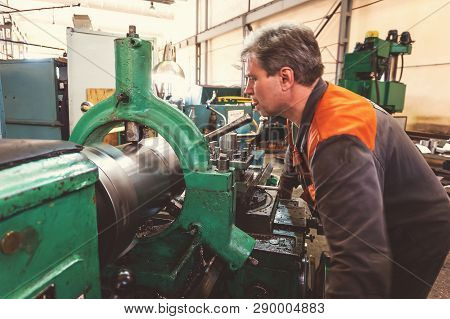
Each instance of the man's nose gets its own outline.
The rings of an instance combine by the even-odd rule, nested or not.
[[[248,81],[248,82],[245,88],[244,93],[245,94],[252,95],[254,94],[253,89],[253,85],[251,81]]]

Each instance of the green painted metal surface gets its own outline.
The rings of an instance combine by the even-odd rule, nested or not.
[[[41,294],[58,298],[76,298],[81,296],[99,299],[100,294],[96,212],[94,184],[97,180],[97,168],[83,156],[78,154],[68,154],[27,163],[0,171],[0,209],[2,213],[0,221],[0,298],[33,298]]]
[[[78,190],[93,184],[97,181],[97,167],[82,155],[78,153],[74,153],[47,159],[31,162],[26,165],[21,165],[0,171],[0,207],[2,207],[0,214],[0,221],[22,210],[27,209],[70,192]]]
[[[361,52],[356,52],[345,55],[344,60],[344,66],[342,72],[342,76],[344,80],[360,80],[360,74],[370,72],[373,68],[371,60],[372,58],[372,52],[363,51]]]
[[[346,54],[344,58],[344,65],[341,78],[337,84],[348,89],[373,101],[390,113],[402,112],[404,107],[406,89],[406,85],[397,81],[389,81],[390,77],[389,71],[390,61],[391,57],[395,58],[402,54],[410,54],[412,50],[412,43],[398,43],[394,41],[380,39],[376,37],[367,37],[364,42],[363,46],[355,48],[355,52]],[[378,78],[377,83],[373,77],[375,73],[384,75],[385,80]]]
[[[371,80],[343,80],[339,80],[339,85],[346,88],[367,98],[378,104],[391,113],[399,112],[403,112],[406,90],[406,85],[400,82],[387,82],[379,81],[378,84],[379,95],[380,99],[378,99],[375,81]]]
[[[300,262],[302,253],[301,250],[303,239],[300,234],[289,233],[289,235],[274,235],[259,239],[252,255],[258,262],[258,266],[253,266],[249,263],[237,271],[229,273],[225,278],[224,282],[226,291],[225,295],[231,298],[301,298],[301,286],[299,280],[299,276],[301,268]]]
[[[390,113],[401,112],[403,111],[406,91],[406,85],[400,82],[394,82],[379,82],[380,102],[384,109]],[[369,99],[376,102],[377,100],[377,96],[375,83],[371,80],[370,87],[370,92]]]
[[[79,144],[89,144],[101,141],[111,128],[123,121],[133,121],[151,128],[167,140],[177,155],[184,174],[186,189],[185,201],[180,217],[160,238],[166,236],[176,229],[186,231],[193,227],[197,228],[200,242],[207,245],[227,262],[232,270],[241,267],[247,259],[255,244],[255,240],[234,226],[234,209],[235,197],[233,173],[219,173],[211,170],[207,142],[193,122],[184,114],[151,93],[150,64],[151,43],[132,37],[128,37],[115,40],[116,66],[116,90],[115,95],[93,107],[80,120],[75,127],[70,140]]]
[[[379,57],[387,58],[391,52],[391,42],[389,41],[383,40],[379,38],[375,37],[370,37],[372,38],[366,38],[366,41],[369,42],[373,42],[376,50]]]
[[[131,251],[117,261],[113,265],[109,265],[103,277],[104,282],[109,283],[113,280],[115,273],[124,265],[135,275],[138,286],[136,292],[140,293],[144,296],[154,297],[155,292],[168,297],[181,297],[187,286],[194,270],[201,264],[199,249],[200,249],[200,242],[197,236],[184,232],[174,230],[169,233],[171,234],[160,237],[138,238],[136,244]]]
[[[409,54],[407,55],[411,54],[412,50],[412,44],[406,45],[399,43],[392,43],[391,50],[392,53],[397,53]]]

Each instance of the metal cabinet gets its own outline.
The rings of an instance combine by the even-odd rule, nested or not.
[[[67,88],[67,63],[59,59],[41,59],[39,60],[16,60],[0,61],[0,72],[2,88],[2,98],[6,128],[4,137],[13,138],[67,140],[69,136],[68,119]]]

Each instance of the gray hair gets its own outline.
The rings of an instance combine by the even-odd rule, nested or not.
[[[241,58],[244,59],[252,55],[257,58],[262,68],[267,72],[269,76],[272,76],[282,68],[286,66],[291,68],[294,72],[295,81],[300,84],[308,86],[312,85],[314,81],[322,75],[324,67],[322,63],[320,50],[317,42],[311,29],[304,26],[299,26],[292,24],[284,24],[277,26],[264,29],[248,44],[244,48],[241,54]]]

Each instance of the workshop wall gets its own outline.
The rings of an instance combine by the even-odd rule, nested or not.
[[[181,49],[177,49],[176,54],[176,61],[182,68],[185,74],[185,77],[187,84],[194,84],[196,79],[195,76],[195,46],[191,46],[185,47]]]
[[[178,1],[176,5],[172,5],[174,12],[174,18],[172,22],[165,26],[164,30],[159,29],[158,31],[169,32],[165,37],[167,41],[171,41],[174,43],[181,41],[195,34],[196,30],[196,0],[188,0],[184,1]],[[200,7],[199,10],[203,10]]]
[[[209,41],[208,60],[208,65],[210,66],[208,69],[208,84],[214,85],[239,86],[241,85],[241,77],[242,73],[241,68],[242,65],[240,57],[240,52],[242,49],[243,37],[243,33],[241,29],[237,29],[233,31],[215,38]]]
[[[365,34],[368,30],[378,30],[381,38],[385,37],[389,29],[396,29],[400,32],[409,31],[415,41],[411,55],[404,58],[405,62],[402,81],[407,85],[405,108],[402,114],[408,117],[407,130],[424,130],[435,132],[450,133],[450,97],[448,93],[449,82],[448,77],[450,69],[450,43],[436,32],[450,29],[450,3],[445,0],[411,0],[407,1],[385,0],[377,2],[373,0],[353,0],[354,9],[352,15],[349,51],[352,51],[356,43],[364,40]],[[242,30],[238,29],[211,40],[208,53],[208,84],[217,85],[241,85],[241,71],[237,70],[240,64],[239,53],[242,47]],[[251,24],[254,30],[271,24],[285,22],[303,23],[315,30],[334,2],[334,0],[316,0],[307,2],[289,10]],[[334,83],[335,75],[337,48],[336,44],[339,30],[339,14],[335,14],[318,38],[322,53],[325,70],[324,79]]]
[[[237,0],[229,0],[225,1],[221,0],[209,0],[209,8],[208,21],[209,21],[208,25],[211,26],[217,25],[223,22],[233,18],[237,16],[246,12],[248,8],[247,1]]]

